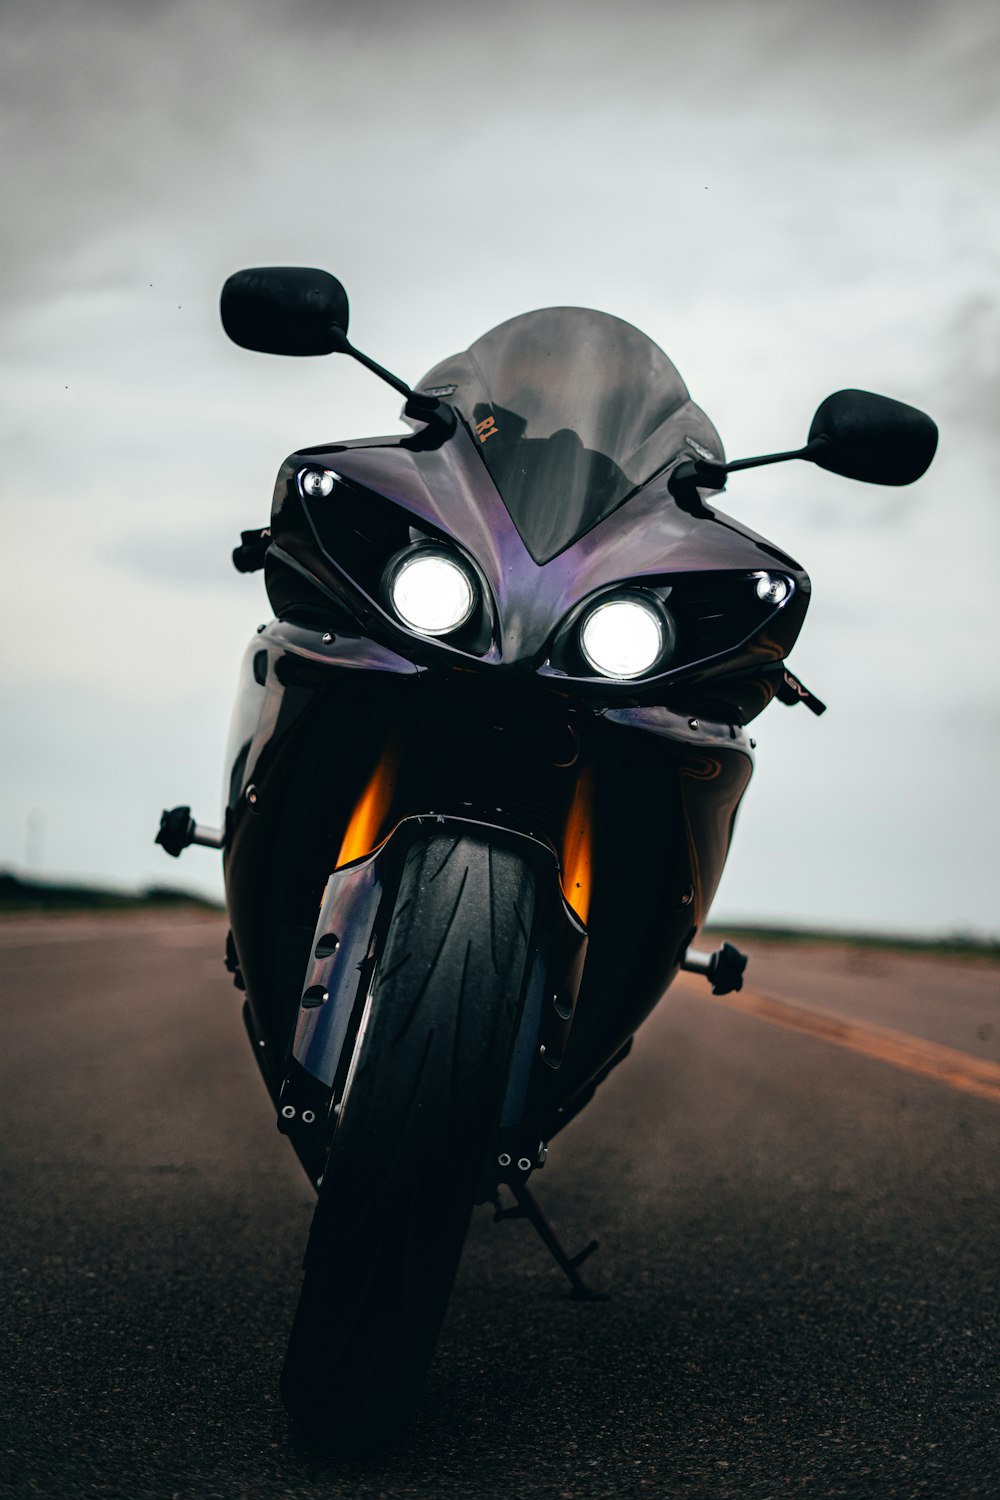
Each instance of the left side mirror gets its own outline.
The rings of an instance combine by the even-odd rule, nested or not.
[[[221,297],[221,317],[226,334],[239,346],[260,352],[301,356],[322,355],[344,350],[349,319],[349,303],[344,287],[332,274],[319,269],[299,267],[266,267],[237,271],[226,280]]]
[[[842,476],[871,483],[899,486],[908,484],[923,476],[935,454],[939,433],[933,420],[920,410],[880,395],[858,390],[842,390],[826,398],[816,411],[809,433],[807,448],[800,454],[821,467]]]

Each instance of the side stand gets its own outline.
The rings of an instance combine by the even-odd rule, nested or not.
[[[515,1207],[501,1208],[499,1197],[494,1199],[494,1221],[524,1218],[529,1220],[556,1262],[571,1283],[571,1296],[574,1300],[597,1301],[609,1301],[609,1294],[595,1291],[584,1282],[577,1269],[598,1247],[598,1240],[592,1240],[572,1258],[567,1254],[534,1197],[525,1184],[509,1183],[509,1187],[516,1200]]]

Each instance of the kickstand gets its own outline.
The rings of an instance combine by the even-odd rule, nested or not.
[[[609,1294],[595,1291],[584,1282],[577,1269],[598,1247],[598,1240],[592,1240],[572,1258],[567,1254],[534,1197],[525,1184],[508,1184],[516,1200],[516,1206],[503,1208],[498,1197],[494,1199],[494,1222],[509,1219],[525,1218],[530,1222],[555,1260],[570,1282],[572,1289],[571,1295],[574,1300],[599,1301],[609,1300]]]

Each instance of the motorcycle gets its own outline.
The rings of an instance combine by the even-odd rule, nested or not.
[[[809,575],[788,554],[715,508],[730,473],[796,459],[868,483],[906,485],[924,473],[937,447],[935,423],[916,409],[866,391],[842,390],[823,401],[801,449],[727,462],[717,432],[661,349],[629,323],[592,310],[554,307],[511,319],[436,366],[415,390],[348,342],[348,295],[325,271],[266,267],[232,275],[222,291],[222,324],[238,346],[272,354],[349,354],[401,393],[407,434],[303,447],[279,468],[269,527],[245,532],[232,557],[240,572],[261,570],[274,616],[247,648],[232,724],[223,829],[199,826],[186,806],[164,813],[157,841],[174,856],[193,842],[222,849],[230,929],[225,957],[278,1122],[319,1194],[281,1384],[289,1414],[334,1452],[371,1453],[405,1426],[435,1347],[474,1204],[530,1219],[579,1298],[596,1296],[579,1269],[597,1242],[569,1256],[527,1186],[557,1136],[628,1053],[635,1032],[681,969],[703,974],[717,994],[740,988],[746,959],[731,943],[710,954],[697,950],[754,761],[748,726],[773,699],[822,713],[824,706],[785,665],[810,603]]]

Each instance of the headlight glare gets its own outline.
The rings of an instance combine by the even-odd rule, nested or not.
[[[465,567],[444,551],[426,547],[406,554],[391,563],[388,572],[387,589],[392,608],[406,627],[425,635],[445,635],[458,629],[470,619],[476,604],[475,586]]]
[[[580,629],[580,644],[584,657],[595,670],[605,677],[630,680],[649,672],[661,659],[669,642],[664,620],[653,605],[637,598],[617,597],[599,604],[586,615]]]

